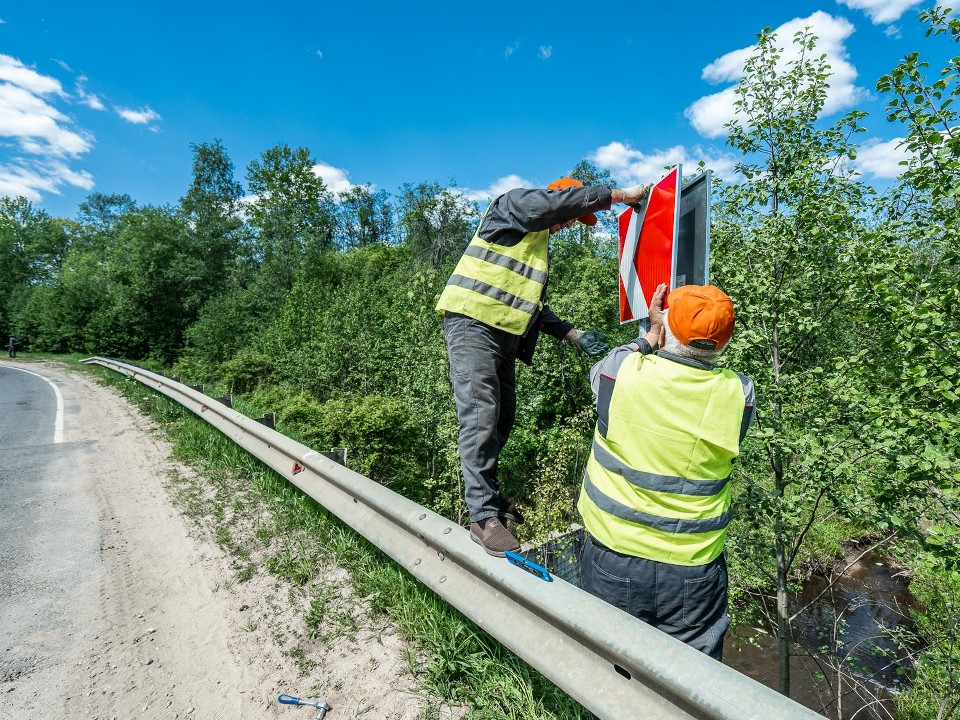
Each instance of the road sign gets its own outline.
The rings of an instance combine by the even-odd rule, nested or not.
[[[711,171],[704,172],[682,187],[682,167],[678,165],[653,188],[647,203],[638,213],[631,206],[619,216],[620,252],[620,323],[638,320],[644,321],[648,316],[647,308],[658,284],[666,283],[669,290],[688,284],[707,284],[709,280],[709,240]]]

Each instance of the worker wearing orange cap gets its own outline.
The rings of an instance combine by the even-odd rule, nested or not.
[[[522,522],[522,516],[501,493],[497,477],[498,457],[512,430],[515,417],[515,359],[530,364],[540,331],[571,343],[592,356],[607,351],[606,337],[599,333],[580,330],[556,316],[545,302],[549,271],[548,236],[578,221],[591,227],[597,223],[596,211],[609,209],[613,202],[640,203],[649,193],[649,184],[623,189],[584,186],[572,178],[562,178],[543,189],[514,189],[494,199],[445,287],[437,306],[443,321],[459,423],[459,448],[466,503],[471,519],[471,537],[491,555],[502,556],[506,550],[519,550],[519,543],[505,522]]]
[[[660,285],[650,302],[650,330],[645,336],[613,350],[591,369],[591,384],[597,401],[598,421],[578,506],[588,535],[581,559],[582,588],[716,659],[722,660],[723,639],[730,622],[727,610],[727,572],[723,551],[730,510],[729,478],[742,441],[754,416],[754,387],[750,378],[715,365],[734,333],[735,313],[731,298],[714,286],[681,286],[667,296],[668,310],[662,310],[667,285]]]

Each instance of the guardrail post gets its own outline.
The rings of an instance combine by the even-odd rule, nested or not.
[[[332,448],[328,451],[321,451],[320,454],[336,462],[341,465],[346,466],[347,448]]]
[[[227,395],[220,397],[214,399],[219,402],[220,402],[229,408],[233,409],[232,393],[228,393]]]
[[[254,418],[255,421],[271,429],[275,429],[276,425],[276,416],[274,412],[264,414],[261,418]]]

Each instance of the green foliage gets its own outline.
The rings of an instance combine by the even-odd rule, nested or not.
[[[401,400],[376,394],[359,396],[345,396],[324,402],[316,433],[328,440],[330,446],[347,447],[350,453],[350,465],[362,474],[396,490],[407,497],[419,500],[421,495],[417,486],[418,476],[419,423],[415,411]]]
[[[590,452],[590,444],[584,441],[592,432],[596,420],[595,413],[591,408],[585,408],[576,415],[566,420],[562,426],[549,430],[546,434],[540,433],[536,443],[530,449],[536,451],[535,460],[530,468],[529,482],[525,484],[524,505],[525,523],[517,528],[522,539],[541,540],[554,534],[566,532],[577,519],[576,505],[584,472]]]
[[[458,258],[470,240],[474,226],[479,219],[476,207],[456,191],[455,185],[444,187],[437,183],[421,183],[416,185],[408,183],[402,186],[398,200],[400,221],[403,239],[415,259],[437,269],[451,259]]]
[[[338,247],[345,249],[375,244],[393,244],[396,238],[396,231],[393,215],[393,209],[388,200],[388,193],[382,190],[374,192],[369,186],[356,186],[341,194],[335,208],[336,220],[335,240]]]
[[[245,227],[241,217],[242,186],[234,178],[234,166],[218,138],[211,144],[191,145],[194,155],[192,184],[181,202],[181,210],[185,216],[195,245],[204,248],[202,288],[203,301],[216,297],[232,286],[246,235]]]
[[[323,181],[313,170],[316,163],[306,148],[291,149],[285,143],[269,149],[249,164],[247,171],[248,189],[256,198],[247,208],[249,222],[255,233],[256,258],[261,262],[264,277],[261,291],[275,297],[293,286],[299,267],[305,256],[319,254],[333,247],[333,222],[330,206],[330,198]]]
[[[262,345],[261,335],[268,323],[270,307],[254,288],[237,288],[221,296],[212,298],[201,308],[196,321],[187,328],[184,334],[186,347],[180,361],[190,361],[201,374],[198,379],[212,379],[218,376],[220,365],[245,349]]]
[[[221,365],[219,369],[219,377],[229,388],[231,393],[249,393],[253,391],[260,385],[270,380],[274,362],[273,357],[253,348],[245,348]]]
[[[904,720],[925,720],[934,716],[940,720],[957,720],[960,716],[960,644],[956,641],[960,635],[960,573],[933,567],[921,569],[911,583],[911,590],[919,605],[913,616],[916,627],[916,636],[907,639],[915,646],[923,648],[915,660],[911,685],[897,701],[898,717]]]
[[[745,63],[745,73],[737,89],[738,118],[729,124],[729,143],[745,155],[737,169],[747,180],[725,188],[713,232],[714,280],[734,298],[739,324],[727,356],[728,365],[753,377],[757,387],[757,425],[740,451],[737,536],[730,542],[735,566],[750,563],[777,592],[776,631],[780,649],[780,691],[789,692],[790,617],[787,602],[793,568],[806,554],[812,528],[833,515],[862,518],[870,513],[880,478],[871,472],[873,438],[863,425],[858,408],[851,405],[848,359],[857,346],[849,321],[857,306],[856,284],[863,271],[859,255],[866,242],[866,228],[861,220],[869,193],[846,168],[845,161],[855,156],[854,138],[863,113],[852,112],[825,129],[818,121],[826,96],[830,71],[809,29],[793,37],[795,59],[786,61],[775,36],[767,29],[758,36],[758,52]]]

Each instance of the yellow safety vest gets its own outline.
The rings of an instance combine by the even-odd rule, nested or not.
[[[622,363],[611,392],[601,387],[598,424],[578,504],[587,532],[605,546],[620,553],[678,565],[695,566],[712,562],[723,550],[726,530],[730,517],[730,491],[728,481],[738,450],[746,393],[740,376],[727,369],[701,369],[653,355],[633,353]]]
[[[506,246],[485,241],[475,234],[456,267],[441,295],[436,308],[441,313],[447,311],[463,314],[511,334],[523,335],[542,306],[543,291],[548,277],[548,255],[549,229],[528,233],[515,246]]]

